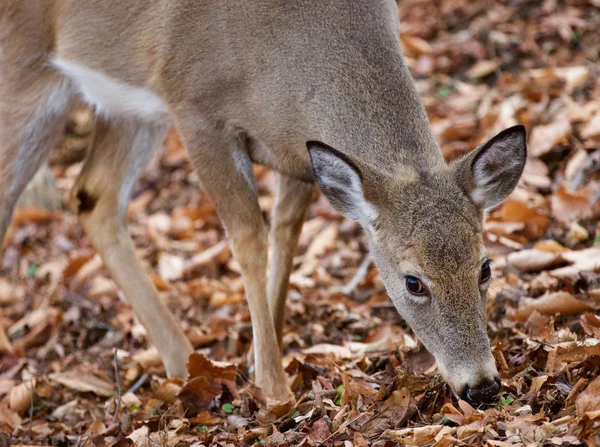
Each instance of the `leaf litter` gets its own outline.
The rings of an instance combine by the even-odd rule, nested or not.
[[[0,445],[188,446],[287,445],[369,446],[422,445],[551,446],[600,445],[600,131],[600,73],[598,69],[600,17],[597,0],[527,2],[437,1],[406,0],[400,4],[402,46],[444,154],[449,160],[466,153],[505,127],[522,122],[528,129],[529,158],[520,185],[505,203],[490,213],[484,236],[494,262],[495,281],[490,289],[488,310],[490,342],[501,374],[502,392],[494,406],[475,408],[455,398],[437,372],[435,362],[394,309],[369,258],[359,227],[337,215],[320,195],[316,194],[297,252],[287,305],[283,361],[296,402],[274,405],[251,383],[247,360],[252,337],[250,319],[239,274],[218,219],[174,131],[165,142],[165,151],[138,183],[129,211],[130,229],[139,254],[162,296],[182,325],[197,352],[190,358],[188,380],[168,379],[155,350],[72,214],[27,208],[17,211],[0,262]],[[258,166],[255,171],[262,210],[269,213],[273,202],[274,174]],[[52,168],[65,198],[81,165],[55,162]],[[89,115],[77,110],[83,132],[66,137],[61,145],[81,147],[89,135]]]

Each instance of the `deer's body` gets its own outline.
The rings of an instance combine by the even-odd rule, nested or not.
[[[161,353],[169,375],[183,375],[191,346],[160,300],[134,254],[125,226],[126,206],[133,184],[160,146],[168,127],[177,125],[204,186],[212,198],[228,232],[233,251],[240,264],[253,321],[257,382],[276,398],[284,397],[288,389],[278,355],[285,299],[294,250],[315,180],[336,208],[364,226],[376,262],[394,302],[438,360],[440,367],[456,392],[483,389],[489,394],[497,374],[486,338],[484,292],[478,275],[485,257],[481,244],[482,209],[497,203],[517,184],[525,152],[521,129],[506,133],[461,162],[449,167],[443,161],[412,80],[401,56],[396,5],[393,0],[305,2],[289,1],[231,1],[165,0],[143,1],[41,0],[5,1],[0,5],[0,241],[4,235],[17,197],[46,155],[75,97],[80,96],[97,108],[98,122],[95,141],[73,192],[73,203],[88,234]],[[272,267],[266,280],[267,232],[256,199],[251,163],[265,164],[281,174],[272,232]],[[415,276],[428,291],[429,302],[409,299],[404,279]],[[457,350],[468,352],[463,359],[455,359]]]

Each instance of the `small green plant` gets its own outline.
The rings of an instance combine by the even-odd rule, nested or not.
[[[339,385],[336,389],[337,392],[335,400],[336,405],[341,406],[341,396],[344,390],[344,385]]]
[[[509,405],[515,401],[514,397],[510,395],[509,395],[505,398],[500,400],[500,405],[505,406],[505,405]]]
[[[446,98],[450,97],[453,93],[453,89],[449,86],[442,86],[437,89],[437,96],[441,98]]]
[[[235,407],[232,403],[225,403],[227,404],[223,404],[222,407],[221,407],[224,412],[230,414],[232,413]]]
[[[295,410],[292,414],[291,416],[292,418],[296,418],[296,417],[300,416],[300,414],[299,410]]]
[[[35,274],[38,269],[39,266],[35,264],[32,264],[28,266],[26,274],[27,278],[32,278]]]

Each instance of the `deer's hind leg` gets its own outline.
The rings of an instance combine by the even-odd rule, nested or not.
[[[145,123],[121,119],[110,121],[98,119],[95,139],[73,191],[73,204],[88,235],[110,272],[113,279],[122,291],[148,333],[152,342],[157,348],[163,360],[168,376],[185,377],[187,360],[193,348],[178,324],[162,301],[134,251],[134,247],[126,226],[128,201],[134,184],[160,147],[168,130],[168,125]]]
[[[20,89],[18,85],[2,72],[6,69],[0,66],[0,247],[1,246],[12,217],[16,203],[24,189],[46,159],[50,150],[63,130],[71,103],[72,91],[69,82],[56,73],[40,69],[35,74],[29,73],[25,76],[33,76],[32,83],[27,89]]]
[[[0,2],[0,246],[1,246],[13,214],[15,205],[23,190],[46,158],[49,151],[62,131],[73,95],[70,81],[48,66],[45,54],[48,50],[46,46],[51,33],[43,19],[43,5],[34,4],[25,7],[21,2]]]

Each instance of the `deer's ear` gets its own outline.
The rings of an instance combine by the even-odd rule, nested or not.
[[[378,215],[374,206],[365,199],[361,174],[355,164],[337,150],[323,143],[316,141],[309,141],[307,144],[315,179],[323,193],[336,210],[348,218],[366,224],[374,221]]]
[[[470,195],[474,203],[483,209],[491,208],[501,203],[513,190],[516,186],[525,166],[527,154],[526,145],[526,132],[524,126],[519,125],[504,130],[477,149],[455,162],[454,167],[456,176],[459,183]]]

